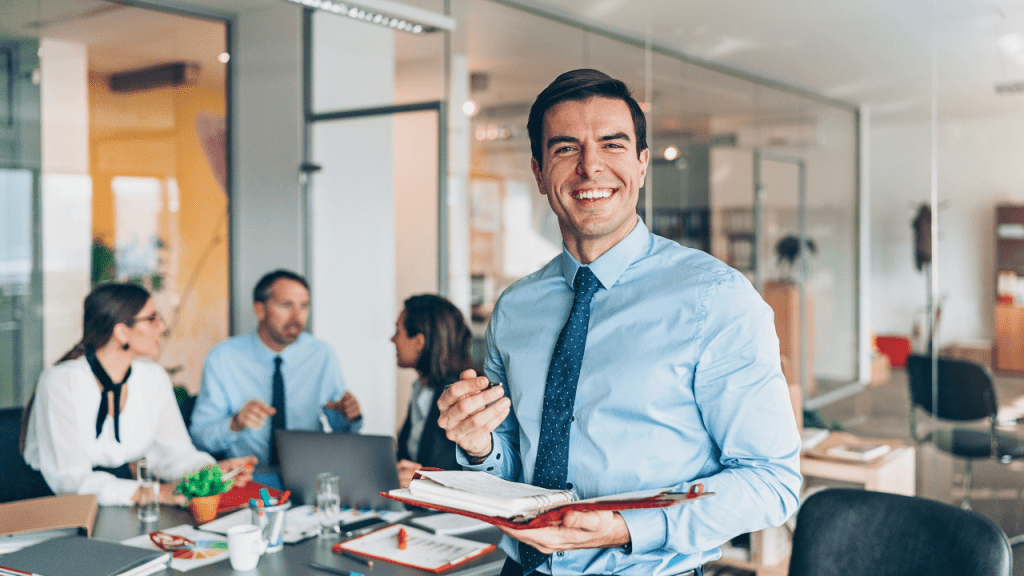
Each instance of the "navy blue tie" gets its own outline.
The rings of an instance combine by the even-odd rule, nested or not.
[[[284,380],[281,369],[282,359],[279,355],[274,358],[275,365],[275,369],[273,377],[272,400],[272,406],[276,411],[272,418],[271,426],[272,430],[272,436],[274,430],[286,428]],[[277,451],[271,445],[271,465],[277,465],[278,461]]]
[[[570,489],[566,483],[567,477],[570,426],[579,376],[587,337],[590,314],[590,303],[600,284],[591,270],[586,267],[579,267],[574,281],[575,295],[569,317],[560,334],[554,349],[546,384],[536,463],[533,476],[533,484],[544,488],[560,490]],[[525,575],[533,571],[547,559],[547,555],[524,543],[519,543],[520,564]]]

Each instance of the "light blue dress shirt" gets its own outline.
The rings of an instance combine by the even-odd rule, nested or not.
[[[740,534],[782,524],[796,510],[801,480],[799,469],[800,440],[780,363],[779,347],[771,311],[746,278],[713,257],[649,233],[641,220],[630,234],[589,266],[602,284],[592,301],[589,332],[576,395],[570,438],[568,482],[581,498],[663,487],[682,491],[699,481],[714,497],[668,508],[622,511],[631,535],[631,553],[620,548],[578,550],[555,554],[540,570],[554,574],[608,574],[673,575],[720,557],[720,545]],[[488,327],[485,370],[491,381],[504,383],[513,411],[493,434],[494,448],[485,462],[466,468],[489,471],[507,479],[529,482],[533,477],[547,374],[555,342],[573,303],[573,280],[580,265],[564,248],[563,253],[537,272],[511,285],[498,301]],[[511,556],[518,559],[516,543],[506,536],[500,546]],[[460,464],[469,463],[460,448]]]
[[[287,428],[295,430],[322,430],[321,414],[325,414],[332,430],[339,432],[355,432],[362,426],[362,420],[351,422],[335,410],[322,408],[325,403],[338,400],[347,391],[337,358],[330,346],[304,331],[294,343],[277,354],[264,345],[255,331],[230,338],[212,348],[205,361],[202,386],[193,411],[190,432],[195,445],[209,452],[226,452],[228,457],[256,455],[262,465],[270,462],[271,419],[267,419],[265,425],[258,429],[245,428],[235,433],[230,428],[232,417],[251,399],[259,399],[272,406],[274,359],[279,354],[282,358],[281,368],[285,386]]]

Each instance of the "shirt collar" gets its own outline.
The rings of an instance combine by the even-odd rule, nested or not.
[[[651,234],[642,220],[638,215],[636,225],[627,236],[589,265],[591,270],[605,289],[610,288],[636,259],[638,254],[648,242]],[[570,287],[574,286],[575,273],[583,265],[572,256],[563,243],[561,267],[563,277]]]

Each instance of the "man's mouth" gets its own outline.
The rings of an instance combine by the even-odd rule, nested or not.
[[[613,193],[613,189],[607,188],[600,189],[576,190],[572,194],[574,199],[581,200],[596,200],[610,197]]]

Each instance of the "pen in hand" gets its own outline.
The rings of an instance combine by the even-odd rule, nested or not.
[[[242,472],[247,467],[244,465],[237,467],[226,473],[222,474],[221,479],[226,480],[230,479]]]

